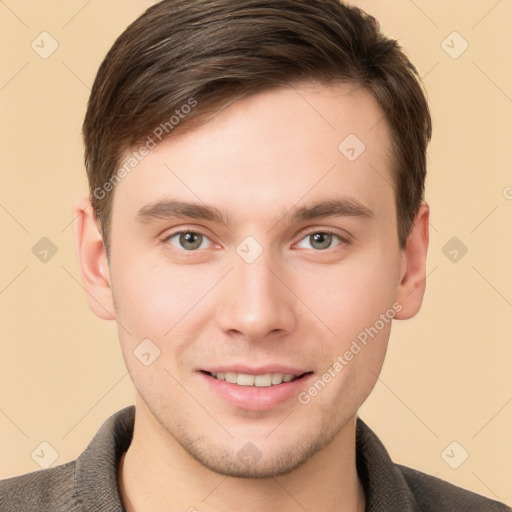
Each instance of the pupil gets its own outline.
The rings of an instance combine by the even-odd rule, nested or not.
[[[313,241],[312,245],[314,248],[317,243],[316,248],[321,249],[325,249],[329,247],[331,242],[332,235],[331,235],[327,233],[319,233],[312,235]]]
[[[201,235],[195,233],[187,232],[189,233],[185,233],[180,236],[180,242],[184,248],[189,249],[193,249],[198,248],[201,244]]]

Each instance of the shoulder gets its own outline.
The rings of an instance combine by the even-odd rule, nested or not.
[[[395,467],[402,475],[415,498],[422,512],[437,512],[441,510],[450,511],[479,512],[512,512],[512,509],[505,505],[449,483],[443,480],[408,467],[396,464]]]
[[[128,406],[114,414],[104,422],[86,448],[77,459],[54,467],[40,470],[13,477],[0,481],[0,512],[76,512],[80,511],[95,512],[117,512],[123,510],[117,483],[117,470],[120,458],[130,444],[133,432],[135,410],[134,406]]]
[[[69,509],[70,504],[76,503],[74,480],[76,461],[72,461],[65,464],[13,477],[0,481],[0,512],[58,512]]]
[[[409,512],[512,512],[512,509],[503,504],[456,486],[440,479],[402,465],[394,463],[381,441],[362,419],[358,418],[356,436],[356,459],[358,473],[364,487],[367,500],[367,510],[373,512],[388,510],[397,510]]]

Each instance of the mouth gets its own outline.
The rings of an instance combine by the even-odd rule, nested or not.
[[[212,367],[207,370],[202,369],[197,372],[202,376],[206,393],[213,393],[212,397],[220,397],[224,403],[228,404],[235,409],[262,413],[283,407],[287,404],[293,404],[299,392],[306,387],[313,377],[314,372],[292,367],[272,364],[265,367],[256,368],[243,365],[236,367]]]
[[[201,372],[217,380],[223,381],[240,386],[251,387],[268,387],[282,385],[302,378],[312,373],[313,372],[306,372],[301,374],[283,373],[272,373],[256,374],[258,375],[230,372],[213,372],[203,371]]]

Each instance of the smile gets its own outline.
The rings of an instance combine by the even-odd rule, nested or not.
[[[257,375],[229,372],[216,372],[218,373],[206,372],[211,376],[218,380],[226,381],[226,382],[243,386],[268,387],[290,382],[302,377],[302,375],[296,375],[288,373],[269,373]]]

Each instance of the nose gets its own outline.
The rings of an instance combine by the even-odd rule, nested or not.
[[[296,311],[297,299],[291,290],[286,286],[288,273],[278,267],[265,252],[255,261],[249,264],[235,254],[234,267],[225,280],[221,289],[217,290],[219,294],[217,299],[220,307],[217,308],[219,326],[223,332],[231,336],[237,336],[253,341],[260,341],[270,338],[278,338],[290,333],[295,329],[297,321]]]

